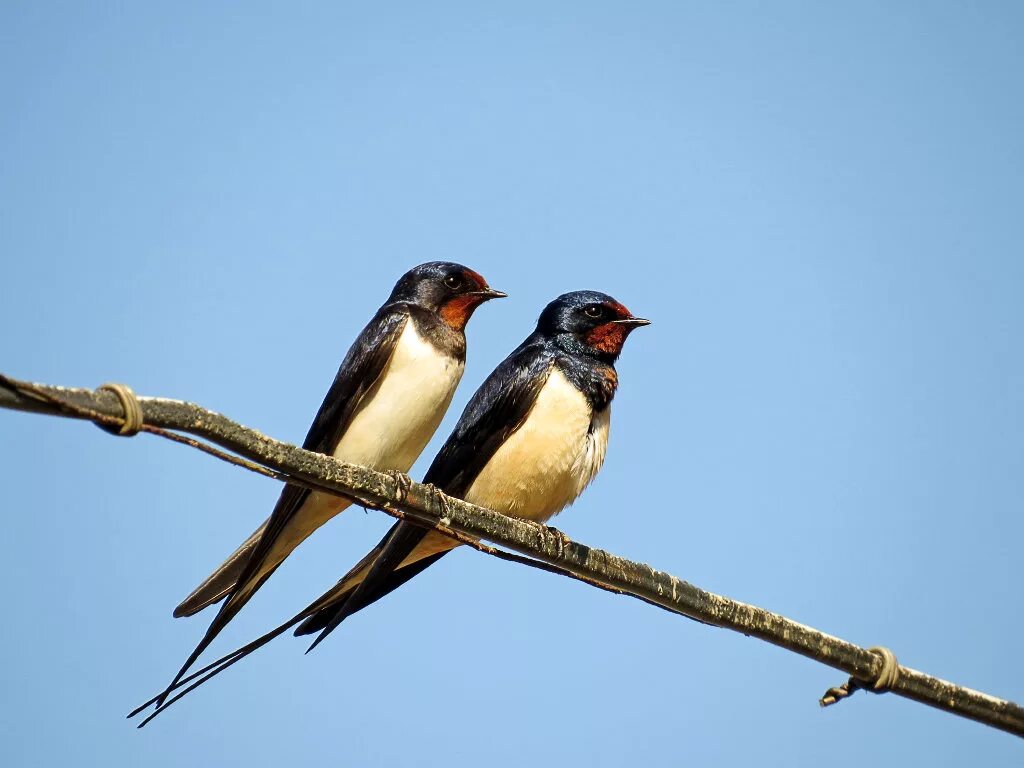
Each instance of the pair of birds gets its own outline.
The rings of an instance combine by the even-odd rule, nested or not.
[[[448,494],[506,514],[544,522],[573,502],[597,474],[606,454],[611,401],[618,385],[615,363],[631,330],[649,323],[609,296],[592,290],[562,294],[543,309],[534,332],[495,369],[476,392],[423,479]],[[466,347],[465,327],[475,310],[486,301],[507,295],[490,287],[481,275],[460,264],[430,261],[407,272],[349,350],[303,444],[303,448],[380,470],[408,471],[441,422],[463,373]],[[182,696],[298,623],[297,636],[319,632],[312,649],[347,617],[388,594],[459,545],[455,540],[407,522],[397,522],[382,540],[331,589],[286,623],[186,677],[195,661],[304,538],[353,503],[337,496],[286,484],[269,519],[174,610],[175,617],[190,616],[219,601],[224,600],[207,631],[168,687],[129,716],[156,705],[140,727]]]

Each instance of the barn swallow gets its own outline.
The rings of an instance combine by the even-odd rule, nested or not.
[[[619,381],[614,365],[631,331],[650,322],[632,315],[627,308],[603,292],[581,291],[562,295],[549,304],[541,314],[535,331],[492,372],[469,402],[455,428],[423,478],[451,496],[513,516],[544,522],[575,501],[597,474],[606,456],[611,404]],[[397,588],[461,544],[434,531],[404,521],[396,523],[382,541],[325,594],[286,623],[182,680],[181,687],[199,678],[169,701],[166,706],[300,622],[296,635],[321,632],[311,649],[343,620]],[[156,700],[158,708],[144,723],[163,710],[155,698],[131,714],[135,715]]]
[[[466,346],[465,327],[476,308],[488,300],[507,295],[490,287],[481,275],[459,264],[429,261],[406,273],[348,351],[303,443],[303,448],[376,469],[407,472],[429,441],[446,412],[464,370]],[[289,554],[315,530],[353,503],[337,496],[286,484],[269,519],[173,611],[176,617],[191,615],[227,596],[206,633],[172,683],[172,687]]]

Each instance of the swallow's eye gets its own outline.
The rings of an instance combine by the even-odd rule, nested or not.
[[[450,275],[444,278],[444,282],[447,287],[453,290],[459,289],[462,285],[462,278],[457,275]]]
[[[601,317],[603,313],[603,308],[599,305],[590,305],[584,308],[584,312],[588,317],[596,319]]]

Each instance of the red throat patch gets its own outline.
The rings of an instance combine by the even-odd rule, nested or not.
[[[462,295],[453,298],[444,303],[439,310],[439,314],[445,323],[455,330],[460,331],[464,329],[474,310],[482,301],[484,297],[477,295]]]
[[[620,353],[630,330],[628,326],[621,325],[614,322],[608,322],[597,326],[588,332],[585,338],[586,343],[591,347],[599,351],[616,355]]]

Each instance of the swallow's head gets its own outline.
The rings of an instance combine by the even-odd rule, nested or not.
[[[605,359],[615,360],[621,352],[627,336],[633,329],[650,324],[648,320],[634,316],[626,307],[607,294],[594,291],[578,291],[561,295],[546,307],[539,318],[537,330],[544,336],[560,341],[571,349]]]
[[[437,313],[445,323],[456,330],[463,330],[476,308],[488,300],[505,297],[505,293],[492,289],[481,275],[468,267],[452,262],[427,262],[413,268],[398,281],[389,301],[406,301]]]

